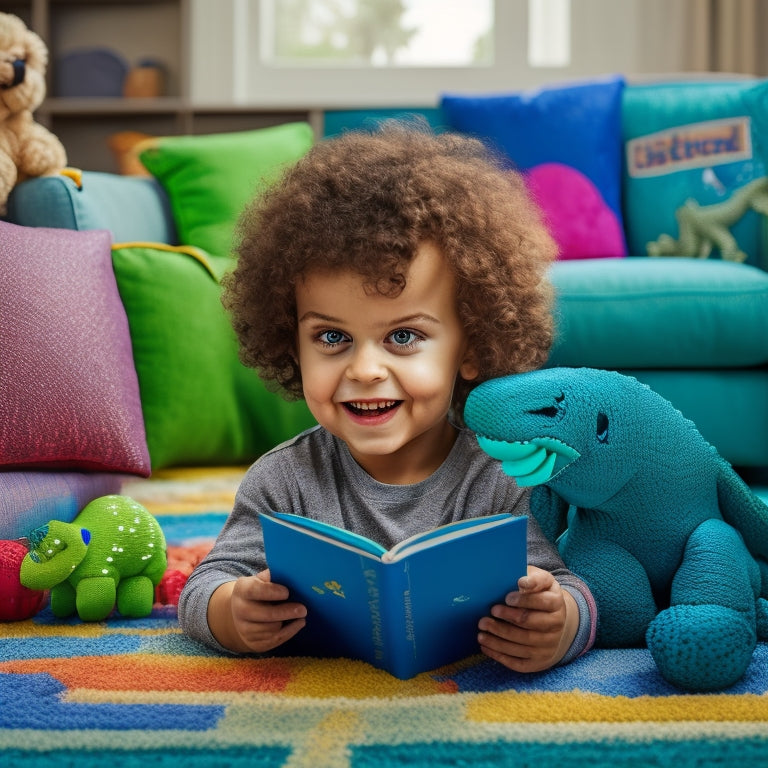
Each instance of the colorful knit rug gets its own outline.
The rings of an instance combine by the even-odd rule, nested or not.
[[[475,768],[573,766],[768,766],[768,645],[760,644],[745,678],[728,691],[707,695],[684,694],[663,682],[646,650],[595,650],[565,667],[530,676],[517,675],[480,656],[403,682],[360,662],[301,658],[235,659],[214,654],[184,636],[179,630],[174,606],[160,601],[148,619],[126,621],[117,616],[98,624],[55,620],[47,609],[30,621],[0,624],[0,766],[120,766],[124,768],[171,765],[243,768],[363,768],[469,766]],[[211,543],[224,521],[238,473],[167,475],[125,490],[157,514],[181,571],[188,552],[192,561]]]

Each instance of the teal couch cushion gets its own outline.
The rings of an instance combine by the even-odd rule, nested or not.
[[[14,188],[8,200],[8,221],[24,226],[60,228],[75,230],[105,229],[111,231],[114,241],[142,241],[175,244],[177,240],[167,196],[158,182],[152,178],[127,176],[91,171],[83,171],[80,187],[71,178],[63,175],[35,178],[23,182]]]
[[[360,110],[329,110],[324,112],[323,136],[328,137],[354,130],[373,130],[380,124],[388,120],[394,120],[417,124],[426,124],[437,133],[444,132],[446,128],[446,122],[442,110],[438,107],[427,107],[423,108],[379,108]]]
[[[548,364],[554,365],[644,369],[720,368],[754,366],[768,364],[768,274],[750,265],[714,260],[637,257],[625,259],[604,259],[556,262],[550,273],[557,293],[556,318],[559,333]]]

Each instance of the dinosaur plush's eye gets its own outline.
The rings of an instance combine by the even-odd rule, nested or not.
[[[609,420],[607,415],[601,412],[599,412],[597,417],[596,436],[599,443],[607,443],[609,435]]]
[[[558,409],[554,406],[550,406],[528,411],[532,415],[538,415],[552,418],[558,415]]]
[[[563,403],[565,399],[565,394],[562,393],[554,398],[554,404],[549,406],[544,406],[540,408],[528,411],[529,414],[534,415],[543,416],[549,418],[554,418],[558,416],[563,409]]]

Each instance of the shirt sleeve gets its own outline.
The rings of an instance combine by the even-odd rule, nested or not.
[[[190,575],[181,593],[178,608],[178,617],[181,628],[188,636],[217,650],[232,653],[217,642],[209,627],[207,616],[209,602],[214,592],[225,583],[258,573],[266,567],[259,512],[276,506],[263,490],[266,478],[274,487],[280,488],[284,483],[274,484],[268,461],[261,465],[258,461],[247,473],[238,490],[233,508],[211,551]]]

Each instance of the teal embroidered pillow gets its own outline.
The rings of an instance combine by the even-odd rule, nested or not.
[[[741,80],[709,82],[687,82],[632,86],[625,89],[623,108],[623,138],[625,143],[624,184],[624,214],[629,250],[632,255],[708,256],[763,265],[767,262],[760,210],[768,211],[768,182],[766,178],[766,156],[768,148],[768,81]]]

